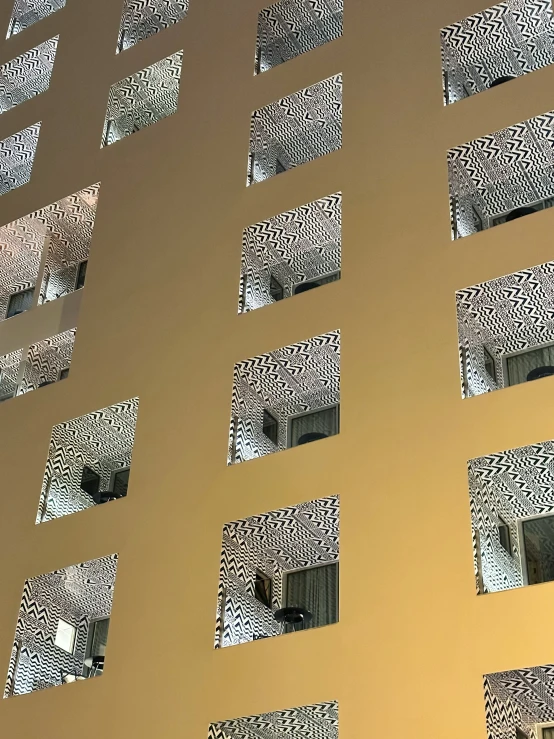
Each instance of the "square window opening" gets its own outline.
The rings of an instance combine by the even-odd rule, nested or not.
[[[263,605],[270,609],[272,608],[272,579],[262,572],[257,570],[255,576],[255,598]]]
[[[22,313],[32,308],[35,288],[32,287],[12,294],[9,299],[6,315],[6,319]]]
[[[59,618],[58,622],[55,640],[55,645],[70,654],[74,653],[75,642],[77,633],[76,627],[69,623]]]
[[[284,573],[284,608],[297,610],[290,622],[284,621],[284,632],[288,633],[311,628],[328,625],[338,622],[339,563],[336,561]]]
[[[266,437],[274,444],[278,445],[278,440],[279,424],[277,419],[266,409],[264,409],[263,414],[263,425],[262,430]]]
[[[288,438],[290,447],[294,447],[333,436],[339,433],[339,405],[337,404],[328,407],[294,416],[289,419],[289,431]]]

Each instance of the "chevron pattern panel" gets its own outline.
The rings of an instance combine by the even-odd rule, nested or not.
[[[261,73],[295,57],[342,36],[343,8],[343,0],[282,0],[265,8],[259,13],[258,22],[256,72]]]
[[[210,725],[207,739],[291,739],[295,737],[306,739],[338,739],[339,718],[337,701],[328,701],[320,703],[218,722]]]
[[[247,185],[262,181],[281,172],[311,161],[319,157],[341,148],[342,142],[342,75],[338,74],[253,112],[251,119],[248,180]]]
[[[122,80],[111,87],[109,97],[102,141],[102,146],[106,146],[153,124],[177,111],[179,89],[183,52],[180,51]]]
[[[552,207],[554,195],[554,112],[549,112],[449,150],[448,155],[449,182],[452,213],[452,234],[454,239],[463,237],[494,225],[495,218],[519,207],[538,204],[542,207]]]
[[[232,398],[232,409],[228,458],[228,464],[238,463],[287,448],[286,428],[288,418],[293,415],[326,407],[340,402],[340,330],[331,332],[246,360],[235,365]],[[263,432],[263,414],[265,408],[279,421],[279,432],[278,443],[274,444]]]
[[[484,675],[484,698],[487,730],[489,739],[516,739],[516,729],[520,729],[530,739],[541,739],[536,724],[546,723],[554,721],[554,665],[549,664]]]
[[[0,142],[0,196],[29,182],[31,175],[41,124],[39,122],[5,139]]]
[[[20,32],[66,6],[66,0],[15,0],[7,34],[7,38]]]
[[[0,114],[5,112],[41,93],[48,89],[56,54],[59,36],[57,36],[24,53],[18,57],[0,66]]]
[[[222,549],[216,620],[215,648],[224,647],[280,634],[281,628],[272,615],[282,606],[282,576],[285,571],[339,560],[339,496],[332,496],[288,507],[228,523],[223,528]],[[272,610],[259,602],[254,595],[255,575],[258,569],[273,579],[272,598]]]
[[[243,233],[241,277],[239,292],[239,313],[253,310],[275,302],[270,292],[270,277],[274,276],[283,287],[285,297],[291,297],[295,283],[310,280],[341,270],[341,213],[342,197],[340,192],[285,212],[248,227]]]
[[[100,184],[96,184],[6,225],[0,228],[0,321],[5,319],[10,297],[13,293],[36,286],[38,278],[44,245],[48,248],[38,301],[39,305],[74,291],[78,267],[81,261],[88,259]]]
[[[470,504],[472,521],[475,573],[478,573],[478,553],[480,558],[484,592],[494,592],[523,586],[521,545],[518,535],[517,521],[530,517],[554,512],[554,441],[549,440],[538,444],[509,450],[470,460],[468,464]],[[513,551],[512,557],[501,544],[498,531],[499,517],[509,526]],[[477,549],[476,531],[479,535],[479,553]]]
[[[91,620],[109,617],[111,612],[118,556],[114,554],[31,578],[25,581],[4,693],[4,697],[28,693],[61,684],[61,671],[82,673],[85,659],[88,629]],[[78,629],[73,655],[56,646],[54,642],[59,618]]]
[[[17,390],[19,381],[19,374],[22,361],[23,350],[21,349],[0,357],[0,401],[15,394]]]
[[[60,372],[70,366],[76,331],[76,327],[67,331],[31,345],[28,349],[24,363],[22,380],[17,394],[20,395],[36,389],[44,382],[55,382],[59,380]]]
[[[487,89],[491,82],[505,76],[520,76],[554,63],[554,22],[550,0],[508,0],[442,29],[441,36],[443,67],[445,87],[445,104],[449,104]]]
[[[467,397],[495,390],[504,386],[502,357],[511,353],[535,347],[554,341],[554,322],[551,317],[554,306],[554,262],[550,262],[461,290],[456,293],[459,345],[462,356],[465,360],[467,378],[461,393]],[[484,369],[484,347],[495,360],[497,380],[496,384]]]
[[[180,21],[187,15],[189,0],[124,0],[119,36],[118,52],[122,51],[133,46],[139,42]]]
[[[133,449],[139,402],[138,398],[133,398],[57,425],[53,427],[36,520],[37,524],[87,509],[95,505],[91,497],[80,488],[83,467],[87,466],[95,470],[101,478],[100,490],[108,490],[112,472],[120,468],[130,467]]]

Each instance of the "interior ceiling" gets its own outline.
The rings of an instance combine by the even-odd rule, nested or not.
[[[297,736],[306,739],[338,739],[338,701],[329,701],[320,703],[219,722],[210,725],[208,739],[289,739]]]
[[[48,89],[55,58],[59,36],[57,36],[29,50],[12,60],[0,66],[0,114],[9,110],[19,104],[43,92]]]
[[[441,29],[443,67],[448,76],[449,103],[487,89],[491,82],[503,76],[519,76],[548,65],[554,63],[554,24],[551,0],[508,0]]]
[[[27,183],[30,179],[41,126],[40,122],[28,127],[0,141],[0,196]]]
[[[120,37],[123,51],[144,39],[180,21],[186,16],[188,9],[188,0],[124,0],[120,29]]]
[[[513,352],[554,340],[554,261],[534,267],[461,290],[456,293],[460,344],[471,347],[485,344],[492,347],[500,355]]]
[[[251,113],[250,152],[254,159],[255,165],[252,173],[254,181],[264,180],[275,174],[277,157],[286,170],[341,148],[342,141],[342,75],[338,74],[272,103]]]
[[[168,57],[157,62],[146,68],[135,73],[113,85],[109,94],[103,138],[103,145],[106,145],[106,134],[108,130],[108,142],[112,143],[138,130],[150,125],[175,112],[177,108],[183,52],[179,51]]]
[[[10,28],[12,28],[12,35],[20,32],[26,28],[43,19],[66,6],[66,0],[14,0],[14,4],[10,24]]]

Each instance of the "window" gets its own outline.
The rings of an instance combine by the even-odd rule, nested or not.
[[[496,368],[496,364],[494,359],[486,347],[483,347],[484,353],[484,359],[485,369],[487,373],[496,384],[497,381]]]
[[[284,603],[286,607],[301,607],[307,610],[312,617],[305,619],[303,628],[312,628],[332,624],[338,622],[338,580],[339,566],[337,561],[332,563],[284,573],[284,581],[285,594]],[[294,631],[293,625],[285,625],[285,631]]]
[[[554,345],[532,349],[506,357],[507,383],[510,386],[552,374],[554,374]]]
[[[69,367],[60,370],[59,377],[60,380],[63,380],[67,378],[69,374]]]
[[[115,498],[125,497],[127,494],[129,480],[130,468],[126,467],[115,471],[112,475],[112,479],[111,490]]]
[[[98,493],[100,489],[100,476],[91,468],[84,465],[82,473],[80,486],[82,490],[94,498]]]
[[[255,580],[255,598],[261,603],[268,608],[272,608],[272,579],[260,571],[256,571]]]
[[[554,726],[550,725],[541,728],[541,735],[542,739],[554,739]],[[519,732],[519,735],[516,735],[518,739],[529,739],[523,732]]]
[[[278,444],[278,421],[268,410],[264,409],[263,414],[263,425],[262,429],[264,434],[276,445]]]
[[[312,280],[303,281],[297,284],[294,288],[293,292],[295,295],[329,283],[340,279],[340,271]]]
[[[25,290],[17,292],[11,295],[9,301],[6,316],[8,318],[22,313],[32,307],[34,292],[34,286]]]
[[[77,290],[83,287],[85,282],[88,260],[85,260],[80,263],[78,268],[76,281],[75,288]]]
[[[104,667],[104,661],[108,637],[110,618],[104,618],[90,622],[87,641],[86,656],[84,663],[85,668],[88,668],[88,677],[102,674]]]
[[[507,523],[499,516],[498,530],[501,547],[502,546],[511,556],[512,552],[510,529]]]
[[[284,297],[284,288],[272,274],[270,281],[270,294],[274,301],[281,301]]]
[[[527,735],[520,729],[517,726],[516,728],[516,739],[528,739]]]
[[[55,645],[61,649],[73,655],[77,631],[74,626],[60,619],[58,622],[57,630],[55,640]]]
[[[554,515],[528,519],[523,519],[521,523],[522,536],[524,552],[525,572],[528,584],[534,584],[554,580]]]
[[[289,446],[293,447],[335,435],[339,432],[339,405],[330,406],[330,407],[296,416],[291,418],[289,432]]]

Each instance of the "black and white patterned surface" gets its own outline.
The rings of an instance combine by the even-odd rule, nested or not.
[[[48,89],[56,54],[59,36],[57,36],[29,50],[12,60],[0,66],[0,114],[5,112],[41,93]]]
[[[82,673],[90,620],[109,617],[111,612],[117,565],[117,554],[100,558],[31,578],[25,581],[4,693],[4,697],[26,693],[61,684],[61,671]],[[54,642],[59,618],[77,628],[74,653],[70,654],[56,646]],[[17,661],[17,652],[21,644],[20,657]]]
[[[227,720],[211,724],[209,728],[208,739],[290,739],[298,737],[304,739],[338,739],[339,721],[339,709],[337,701],[328,701],[320,703],[293,708],[263,714]]]
[[[41,287],[38,304],[45,303],[72,292],[75,288],[78,266],[82,260],[88,259],[99,192],[99,183],[47,206],[0,228],[0,321],[4,320],[11,294],[35,286],[38,280],[43,249],[48,248],[44,271],[40,277]]]
[[[342,197],[340,192],[274,216],[267,220],[252,225],[244,230],[241,267],[241,277],[239,293],[239,312],[247,312],[275,302],[270,293],[270,280],[273,275],[284,288],[285,297],[291,297],[295,283],[316,278],[341,270],[341,215]]]
[[[39,122],[28,127],[0,141],[0,196],[27,183],[30,179],[39,136],[41,123]]]
[[[262,181],[278,173],[311,161],[319,157],[341,148],[342,142],[342,75],[338,74],[253,112],[251,119],[250,142],[250,153],[248,169],[248,185]]]
[[[94,469],[101,477],[100,490],[108,490],[112,471],[131,465],[138,409],[138,397],[127,400],[57,425],[53,428],[36,520],[37,524],[77,512],[93,506],[92,498],[81,490],[80,484],[84,465]]]
[[[343,0],[282,0],[261,10],[258,17],[257,53],[256,70],[259,73],[266,71],[301,54],[305,53],[342,35],[343,7]]]
[[[285,449],[287,444],[286,432],[288,418],[292,415],[315,410],[338,403],[340,399],[340,331],[336,330],[235,364],[232,398],[232,409],[228,457],[228,464],[241,462]],[[266,408],[279,422],[278,444],[274,444],[263,432],[263,412]]]
[[[554,111],[544,114],[448,150],[448,161],[452,222],[452,238],[461,238],[493,225],[493,219],[516,208],[546,202],[547,207],[551,207],[554,196]]]
[[[487,89],[491,82],[505,76],[517,77],[554,63],[554,23],[551,0],[507,0],[442,29],[441,34],[443,69],[445,73],[445,103],[452,103]]]
[[[543,264],[458,291],[456,297],[460,351],[465,355],[467,369],[464,396],[478,395],[504,386],[502,359],[504,355],[538,346],[554,341],[554,261]],[[495,360],[497,383],[484,370],[484,346]]]
[[[176,112],[178,104],[179,89],[183,52],[179,51],[124,79],[113,85],[110,90],[102,140],[102,147],[111,144]]]
[[[139,42],[180,21],[185,17],[188,11],[189,0],[124,0],[119,35],[119,40],[117,51],[122,51],[133,46]]]
[[[520,729],[529,739],[541,739],[536,724],[554,722],[554,665],[547,664],[538,666],[484,675],[484,696],[487,731],[489,739],[516,739],[516,728]]]
[[[22,381],[18,390],[18,395],[37,389],[40,384],[47,381],[52,382],[58,381],[60,372],[70,366],[76,331],[76,327],[65,332],[33,344],[28,348],[24,364]]]
[[[256,638],[281,634],[281,628],[272,615],[282,604],[282,576],[284,571],[339,560],[339,496],[332,496],[268,512],[225,524],[223,532],[215,639],[215,648],[223,647],[251,641]],[[254,597],[254,589],[256,569],[273,579],[272,598],[272,610],[265,606]],[[224,614],[222,634],[222,610]]]
[[[65,7],[67,0],[15,0],[7,34],[7,37],[17,34],[35,23],[47,17],[57,11]]]

